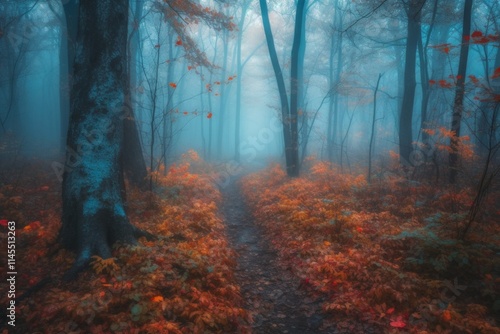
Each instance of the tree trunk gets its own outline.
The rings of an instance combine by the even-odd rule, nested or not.
[[[78,23],[78,10],[79,0],[72,0],[63,2],[65,30],[61,35],[61,42],[59,52],[59,56],[60,60],[59,64],[60,72],[60,94],[59,98],[60,104],[60,120],[61,142],[61,152],[65,152],[66,136],[68,132],[70,109],[70,90],[72,85],[73,69],[75,54],[75,46]]]
[[[427,52],[431,34],[434,28],[434,24],[438,8],[439,0],[434,0],[434,3],[431,21],[426,35],[425,44],[421,35],[418,41],[418,50],[420,66],[420,74],[422,94],[421,107],[421,115],[420,132],[422,136],[422,142],[424,145],[424,149],[428,152],[430,151],[429,142],[429,135],[423,130],[428,128],[428,104],[430,96],[429,76],[428,67],[428,54]]]
[[[226,86],[227,74],[226,70],[227,68],[229,51],[228,43],[229,45],[229,33],[226,29],[222,32],[223,54],[223,61],[221,71],[220,83],[219,108],[218,128],[217,139],[217,156],[220,160],[223,155],[223,139],[225,132],[225,127],[226,109],[228,97],[226,91],[230,90]]]
[[[408,18],[407,37],[404,82],[404,88],[403,99],[401,109],[399,129],[399,144],[401,163],[408,165],[412,165],[411,158],[413,137],[412,134],[412,126],[416,80],[415,76],[416,64],[416,53],[418,40],[420,39],[420,23],[421,11],[423,4],[421,0],[410,0],[407,14]]]
[[[465,80],[469,49],[469,45],[467,38],[470,34],[471,26],[472,4],[472,0],[466,0],[464,9],[463,22],[462,43],[460,53],[459,66],[457,76],[457,80],[452,118],[451,126],[451,130],[454,134],[450,141],[449,169],[450,167],[449,182],[451,184],[455,184],[458,172],[459,152],[458,153],[459,145],[459,138],[460,134],[463,109],[463,102],[465,90]]]
[[[141,232],[130,223],[125,212],[124,201],[125,193],[121,160],[123,140],[123,118],[127,79],[127,31],[128,1],[108,0],[84,1],[79,6],[79,24],[71,101],[71,112],[67,143],[68,150],[62,188],[63,208],[62,226],[59,236],[61,243],[67,248],[76,251],[76,261],[66,277],[71,278],[86,266],[93,255],[107,258],[111,256],[111,247],[115,242],[134,243]]]
[[[303,43],[302,38],[302,31],[304,28],[304,14],[305,0],[298,0],[296,12],[294,37],[291,56],[291,90],[290,103],[291,141],[290,164],[290,168],[289,175],[294,177],[299,175],[298,135],[298,105],[301,81],[299,83],[299,67],[300,59],[299,59],[301,44]]]
[[[124,140],[123,147],[123,151],[127,153],[122,155],[123,168],[126,173],[131,184],[143,189],[147,188],[147,169],[143,153],[141,138],[138,128],[134,110],[133,91],[137,84],[137,73],[136,69],[139,49],[140,49],[139,23],[142,15],[142,1],[136,1],[136,3],[132,25],[132,31],[130,32],[127,51],[127,65],[128,67],[125,100],[126,114],[123,115]]]
[[[269,19],[268,10],[266,0],[259,0],[262,15],[263,25],[270,57],[277,83],[280,97],[283,128],[283,134],[285,150],[285,154],[287,174],[290,176],[294,175],[292,156],[293,147],[291,141],[290,116],[290,112],[287,93],[281,67],[280,67]]]
[[[240,162],[240,138],[241,116],[241,106],[242,84],[242,74],[243,70],[242,59],[242,42],[244,26],[247,11],[251,2],[246,1],[242,6],[242,9],[240,21],[238,27],[237,52],[237,78],[236,105],[235,128],[235,153],[234,157],[235,161]]]
[[[369,145],[369,155],[368,159],[369,164],[368,169],[368,177],[367,179],[369,184],[371,182],[372,166],[372,157],[374,144],[375,134],[376,112],[377,98],[377,94],[382,74],[379,74],[374,92],[373,112],[372,116],[372,120],[371,133]]]

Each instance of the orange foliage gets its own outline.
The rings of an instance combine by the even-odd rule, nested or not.
[[[465,314],[445,313],[434,304],[443,288],[443,282],[436,279],[436,275],[426,275],[432,269],[413,270],[412,260],[426,238],[419,239],[418,235],[434,235],[438,233],[445,240],[449,235],[450,227],[454,226],[453,216],[440,213],[449,209],[449,201],[455,201],[457,210],[463,209],[462,204],[472,198],[465,191],[448,200],[445,196],[452,196],[453,192],[439,193],[433,186],[412,184],[402,179],[392,178],[383,181],[377,186],[369,185],[362,175],[343,174],[328,162],[312,161],[309,171],[302,177],[290,179],[279,165],[273,165],[260,172],[244,177],[241,183],[243,192],[258,223],[264,227],[285,266],[295,273],[300,288],[323,301],[323,311],[334,318],[339,325],[367,322],[380,327],[388,333],[395,328],[404,328],[410,333],[418,333],[422,322],[430,329],[440,327],[450,329],[457,325],[464,326],[471,318]],[[452,272],[452,264],[448,259],[455,250],[451,247],[437,246],[433,253],[427,254],[437,272]],[[484,316],[476,325],[467,325],[472,332],[479,327],[491,329],[496,327]],[[421,311],[425,306],[435,309],[432,319]],[[490,263],[480,269],[492,271],[495,264]],[[477,262],[488,263],[488,255]],[[418,252],[432,252],[425,248]]]
[[[195,151],[189,151],[170,170],[167,176],[159,176],[161,192],[150,194],[131,188],[128,192],[130,220],[137,226],[156,235],[158,239],[154,241],[141,240],[136,246],[116,245],[111,259],[94,258],[90,270],[83,273],[74,282],[64,283],[53,278],[43,289],[17,305],[18,315],[24,315],[16,320],[16,329],[26,333],[112,333],[187,333],[248,332],[249,315],[242,307],[243,302],[234,278],[235,254],[229,247],[218,211],[221,196],[210,175],[201,171],[211,171]],[[72,262],[71,253],[61,250],[51,257],[47,256],[49,243],[56,239],[59,223],[55,215],[49,221],[35,222],[18,228],[19,239],[30,247],[20,247],[16,260],[23,265],[23,278],[18,278],[19,293],[36,283],[46,275],[62,276]],[[0,295],[0,302],[5,304],[7,293]]]

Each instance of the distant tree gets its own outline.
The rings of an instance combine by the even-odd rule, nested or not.
[[[472,8],[473,0],[465,0],[463,19],[462,44],[461,43],[459,65],[457,75],[455,95],[453,108],[451,128],[453,135],[450,140],[449,169],[450,167],[449,182],[452,184],[456,182],[458,172],[459,156],[459,140],[463,111],[463,103],[465,92],[465,82],[469,49],[469,43],[471,26]]]
[[[132,19],[130,20],[127,48],[127,64],[128,68],[127,75],[127,80],[125,96],[126,114],[122,116],[124,130],[123,143],[124,147],[122,155],[123,168],[131,183],[136,186],[143,189],[146,187],[147,171],[145,160],[143,154],[143,150],[141,138],[138,128],[133,93],[137,85],[138,77],[140,72],[137,71],[137,60],[141,44],[139,27],[142,17],[142,9],[143,3],[139,0],[135,0],[135,6]]]
[[[306,3],[306,0],[298,0],[296,10],[295,27],[291,58],[291,71],[290,116],[291,138],[291,154],[290,169],[289,176],[298,176],[300,165],[298,151],[299,145],[298,122],[298,115],[301,90],[303,82],[302,81],[301,68],[300,64],[303,64],[304,52],[301,51],[304,42],[305,35],[304,31],[305,27],[304,23],[305,19],[305,15],[304,11]]]
[[[19,102],[22,96],[21,84],[23,76],[27,74],[30,65],[29,61],[28,54],[35,42],[31,37],[35,35],[37,27],[34,22],[27,22],[24,20],[29,20],[29,15],[36,6],[38,1],[20,1],[17,3],[5,1],[0,2],[0,111],[0,135],[4,135],[7,132],[20,132],[22,129],[22,122],[19,110]]]
[[[405,55],[404,85],[403,100],[402,101],[399,124],[399,145],[401,161],[405,164],[411,164],[411,156],[413,145],[412,125],[414,106],[415,96],[416,78],[415,74],[416,68],[416,58],[417,44],[421,37],[421,30],[420,26],[421,18],[421,12],[426,0],[409,0],[406,9],[408,23],[407,28],[406,57]]]
[[[293,76],[297,82],[297,75],[298,55],[301,39],[302,19],[303,17],[302,12],[305,5],[305,1],[299,1],[297,5],[297,13],[300,9],[300,16],[297,15],[299,22],[296,22],[296,26],[294,38],[294,43],[292,55],[293,58],[292,63],[292,86],[292,92],[295,96],[293,101],[295,110],[292,115],[285,84],[281,67],[279,63],[269,18],[267,3],[265,0],[259,0],[265,35],[270,56],[278,87],[280,97],[285,151],[285,155],[287,174],[292,177],[298,176],[299,172],[298,140],[297,121],[297,83],[293,83]]]
[[[237,79],[236,94],[236,101],[235,134],[235,153],[234,158],[238,163],[240,160],[240,137],[241,115],[241,107],[242,85],[242,74],[243,70],[242,53],[242,46],[243,34],[246,16],[251,2],[250,0],[244,0],[241,5],[240,19],[238,25],[238,31],[236,51],[237,63],[237,74],[236,81]]]

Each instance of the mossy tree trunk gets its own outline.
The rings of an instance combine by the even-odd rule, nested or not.
[[[76,252],[76,262],[68,274],[70,278],[85,267],[94,254],[106,259],[111,256],[111,247],[115,242],[134,243],[143,232],[131,225],[127,217],[124,206],[125,194],[121,156],[123,143],[123,119],[126,114],[125,104],[127,79],[127,65],[126,61],[128,1],[110,0],[89,0],[80,2],[73,86],[71,92],[71,111],[67,142],[68,149],[62,189],[63,205],[63,219],[59,237],[63,246]]]

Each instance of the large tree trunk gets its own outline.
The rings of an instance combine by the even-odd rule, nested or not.
[[[63,219],[59,237],[62,244],[67,248],[76,251],[76,262],[67,277],[71,277],[86,266],[91,256],[96,255],[105,258],[111,257],[111,246],[114,242],[135,243],[140,231],[130,224],[124,209],[124,187],[121,157],[123,138],[123,123],[127,78],[127,29],[128,1],[110,0],[89,0],[81,2],[79,9],[79,28],[78,32],[73,85],[71,93],[71,114],[67,142],[68,150],[62,188],[63,206]]]
[[[461,124],[463,109],[463,102],[465,91],[465,79],[467,66],[469,46],[467,39],[469,37],[471,28],[472,0],[466,0],[463,17],[463,22],[462,43],[460,53],[459,66],[457,76],[456,90],[455,94],[453,111],[452,115],[451,130],[454,134],[450,141],[449,167],[450,168],[449,181],[452,184],[456,182],[458,172],[459,144],[459,139],[461,128]]]
[[[416,53],[418,40],[421,38],[420,22],[421,12],[424,0],[411,0],[408,6],[407,12],[408,20],[407,37],[404,80],[404,90],[400,116],[399,129],[399,144],[401,163],[406,164],[412,164],[411,156],[413,145],[412,125],[414,105],[416,80],[415,76],[416,64]]]

